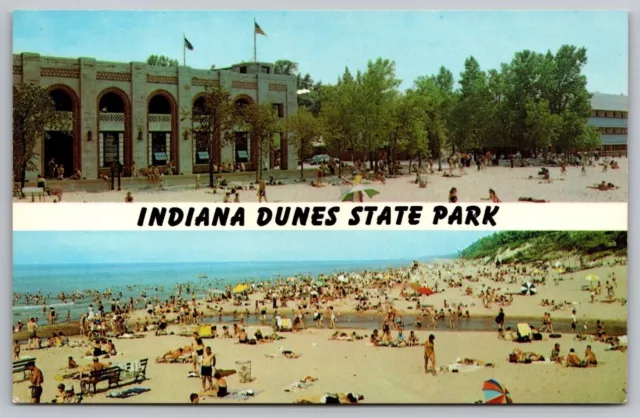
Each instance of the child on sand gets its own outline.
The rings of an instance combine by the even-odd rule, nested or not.
[[[436,363],[435,358],[435,347],[434,345],[435,337],[433,334],[429,334],[428,340],[425,344],[424,361],[424,365],[425,373],[429,373],[429,362],[431,362],[433,376],[437,375]]]
[[[200,174],[197,174],[195,180],[195,188],[196,190],[200,190]]]
[[[450,190],[448,199],[449,203],[457,203],[458,198],[457,195],[457,189],[454,187],[450,189]]]
[[[133,203],[133,199],[132,194],[131,192],[127,192],[125,199],[124,198],[125,203]]]

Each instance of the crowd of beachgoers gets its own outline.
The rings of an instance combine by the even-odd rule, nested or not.
[[[42,304],[44,321],[34,317],[14,323],[14,372],[23,373],[27,383],[14,383],[14,395],[19,402],[113,402],[131,398],[135,402],[223,402],[230,401],[324,403],[389,402],[471,402],[475,399],[445,397],[439,400],[424,392],[409,394],[380,386],[367,379],[364,362],[373,361],[389,374],[396,367],[415,381],[420,378],[416,368],[435,379],[450,379],[445,375],[482,370],[503,380],[515,396],[517,385],[508,364],[549,364],[597,370],[596,375],[614,380],[613,387],[626,386],[626,377],[613,376],[626,366],[627,335],[610,335],[607,322],[626,322],[626,259],[610,258],[569,270],[563,263],[502,264],[498,261],[449,260],[420,263],[378,271],[335,272],[312,277],[304,275],[211,288],[202,296],[197,295],[195,284],[177,284],[171,295],[162,300],[145,286],[137,297],[121,301],[115,291],[96,289],[47,295],[22,293],[14,295],[14,302]],[[65,324],[46,303],[90,298],[92,302],[79,321]],[[460,322],[476,317],[492,317],[490,332],[456,332]],[[553,396],[572,402],[603,400],[602,393],[585,398],[559,387],[560,395],[541,396],[535,402],[560,401]],[[375,330],[353,329],[341,319],[349,315],[372,315],[377,324]],[[552,318],[571,321],[571,332],[555,331]],[[406,359],[388,357],[385,348],[408,348]],[[113,391],[108,385],[128,377],[138,384]],[[271,363],[279,359],[296,361],[284,369]],[[618,393],[606,391],[608,402],[622,401]],[[563,373],[561,379],[581,381],[580,375]],[[371,347],[365,351],[351,349],[345,342]],[[357,371],[342,370],[345,363],[359,365]],[[285,391],[275,390],[271,383],[286,386]],[[179,384],[182,373],[192,380]],[[536,285],[536,293],[521,290]],[[292,396],[303,390],[311,396]],[[475,347],[475,341],[481,341],[485,348]],[[533,402],[524,395],[519,402]],[[473,341],[473,348],[462,349]]]

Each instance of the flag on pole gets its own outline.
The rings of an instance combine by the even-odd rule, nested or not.
[[[257,23],[257,22],[254,21],[255,29],[255,34],[259,34],[262,35],[267,36],[266,34]]]
[[[194,48],[193,46],[185,36],[184,38],[184,45],[187,49],[192,50],[194,50]]]

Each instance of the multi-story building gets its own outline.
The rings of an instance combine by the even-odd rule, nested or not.
[[[70,175],[78,168],[86,179],[96,179],[102,173],[107,174],[113,161],[119,161],[125,168],[125,175],[130,175],[133,162],[138,169],[151,165],[164,167],[171,161],[177,174],[208,172],[209,158],[217,165],[243,163],[248,171],[258,167],[259,156],[256,144],[247,132],[234,132],[235,140],[230,145],[218,146],[210,157],[207,141],[192,134],[193,123],[190,114],[201,105],[207,84],[217,84],[228,90],[237,105],[268,102],[272,104],[279,117],[283,118],[297,110],[297,85],[295,76],[275,74],[273,63],[243,63],[222,69],[204,70],[187,67],[159,67],[140,62],[123,63],[99,61],[92,58],[69,58],[47,57],[32,53],[22,53],[13,55],[13,84],[35,83],[48,90],[59,112],[64,112],[69,124],[65,131],[48,131],[36,146],[40,156],[37,165],[42,173],[49,174],[48,164],[52,159],[65,167],[65,175]],[[286,131],[275,135],[274,140],[276,151],[264,159],[263,163],[272,167],[277,163],[281,169],[296,168],[298,159],[292,147],[288,146]],[[33,177],[38,173],[32,172],[27,177]]]
[[[628,96],[624,95],[616,95],[610,94],[594,93],[591,99],[592,114],[588,121],[588,124],[598,127],[601,133],[602,145],[601,151],[626,152],[627,148],[628,126]]]

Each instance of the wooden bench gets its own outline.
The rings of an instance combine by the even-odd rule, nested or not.
[[[27,365],[31,362],[35,363],[35,358],[27,358],[23,359],[17,360],[13,362],[13,374],[19,373],[23,373],[23,380],[27,380]]]
[[[114,366],[99,370],[90,372],[89,379],[81,381],[81,391],[83,394],[89,391],[93,386],[93,393],[95,394],[97,391],[97,384],[103,381],[108,381],[108,388],[114,386],[118,387],[120,384],[120,375],[122,371],[118,366]],[[85,384],[89,386],[89,390],[85,392],[84,388]]]
[[[22,187],[22,192],[23,196],[28,197],[26,196],[31,196],[32,203],[33,202],[35,202],[35,197],[37,196],[39,200],[39,201],[43,201],[45,198],[45,192],[44,188],[38,187],[24,187],[23,189]]]

